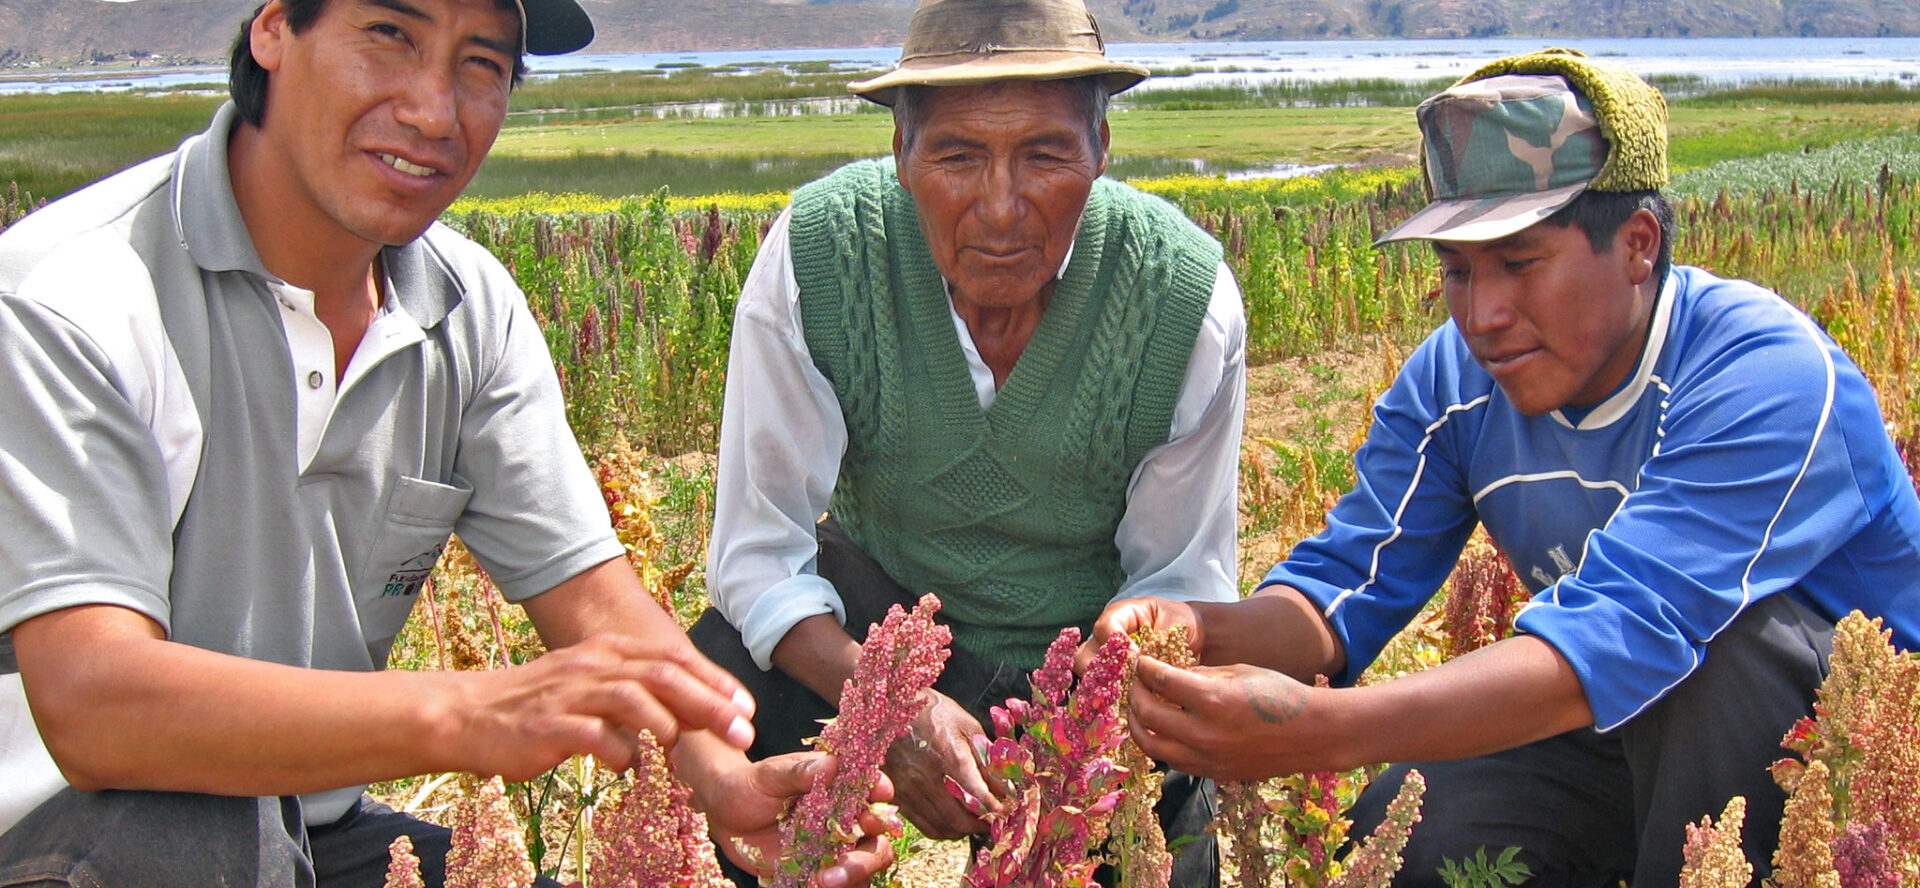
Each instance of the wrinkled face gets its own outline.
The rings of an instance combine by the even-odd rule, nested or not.
[[[519,17],[489,0],[328,0],[318,17],[302,33],[293,33],[278,2],[269,3],[256,20],[250,37],[256,60],[270,73],[262,138],[272,173],[284,182],[289,214],[313,213],[366,242],[396,246],[418,237],[463,190],[486,155],[504,119],[519,40]]]
[[[1450,314],[1475,357],[1522,414],[1539,415],[1564,406],[1587,406],[1603,400],[1625,380],[1637,363],[1651,317],[1655,287],[1648,286],[1659,241],[1658,226],[1651,214],[1640,210],[1615,234],[1610,251],[1595,252],[1581,228],[1538,224],[1506,238],[1485,243],[1433,242],[1441,263],[1443,291]]]
[[[937,267],[950,284],[956,301],[992,308],[1016,307],[1047,294],[1067,255],[1093,183],[1107,167],[1107,131],[1103,122],[1098,143],[1093,140],[1071,86],[1057,82],[1014,81],[983,86],[931,88],[913,145],[903,145],[896,131],[895,151],[900,182],[914,197],[920,223]]]

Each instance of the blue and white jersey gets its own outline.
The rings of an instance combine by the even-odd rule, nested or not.
[[[1920,503],[1884,426],[1872,390],[1858,368],[1808,317],[1769,290],[1677,266],[1664,282],[1641,361],[1623,386],[1598,405],[1528,417],[1516,411],[1449,322],[1428,336],[1375,407],[1369,438],[1356,455],[1357,484],[1329,514],[1327,530],[1300,545],[1262,583],[1292,585],[1317,602],[1345,646],[1348,667],[1335,683],[1350,683],[1441,586],[1476,523],[1482,523],[1534,595],[1516,620],[1517,629],[1550,642],[1575,668],[1601,731],[1626,722],[1692,672],[1714,638],[1752,602],[1781,591],[1834,619],[1856,609],[1885,619],[1897,645],[1920,643]]]

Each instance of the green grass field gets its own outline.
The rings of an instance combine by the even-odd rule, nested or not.
[[[747,103],[842,95],[849,75],[820,72],[760,71],[746,74],[699,68],[665,73],[583,74],[529,82],[516,92],[513,114],[469,192],[480,197],[504,197],[533,191],[590,193],[610,197],[649,193],[665,185],[681,197],[724,192],[786,191],[851,158],[887,152],[891,133],[888,115],[872,111],[784,116],[760,114],[704,119],[652,116],[654,104],[700,100]],[[1116,176],[1166,176],[1199,161],[1224,171],[1284,163],[1396,165],[1411,163],[1416,144],[1408,106],[1424,91],[1381,81],[1166,90],[1117,101],[1112,117]],[[61,94],[0,97],[0,183],[13,182],[39,198],[52,198],[173,146],[202,127],[220,98],[200,95]],[[1679,171],[1735,157],[1808,149],[1914,129],[1920,93],[1899,83],[1769,83],[1675,101],[1672,112],[1673,164]],[[555,108],[600,119],[555,122],[524,112]]]

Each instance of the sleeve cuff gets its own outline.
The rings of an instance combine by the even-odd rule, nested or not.
[[[764,671],[773,668],[771,657],[774,649],[795,624],[808,617],[831,612],[843,625],[846,619],[844,603],[830,582],[814,574],[800,574],[780,582],[767,589],[752,605],[739,628],[743,643],[760,669]]]
[[[18,593],[0,597],[0,633],[9,633],[19,624],[47,613],[74,607],[99,604],[119,606],[143,615],[159,625],[167,637],[171,637],[170,602],[160,594],[147,588],[108,580],[94,580],[49,585],[22,590]]]
[[[505,578],[494,576],[494,582],[506,601],[519,603],[551,589],[586,570],[617,557],[624,557],[626,553],[624,546],[609,528],[605,537],[583,545],[551,561],[534,571],[517,576]]]

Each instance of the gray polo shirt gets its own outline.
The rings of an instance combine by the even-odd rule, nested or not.
[[[236,119],[230,104],[176,152],[130,169],[45,208],[0,236],[0,529],[0,634],[39,614],[84,604],[122,605],[156,620],[174,641],[254,659],[314,668],[365,671],[381,668],[450,532],[458,532],[510,601],[528,598],[623,551],[570,430],[548,350],[521,294],[504,269],[480,247],[437,224],[411,245],[384,250],[385,310],[363,339],[344,377],[335,381],[330,346],[316,351],[310,297],[264,270],[234,202],[226,161],[227,136]],[[35,733],[12,659],[10,633],[0,640],[0,828],[2,832],[65,785]],[[337,820],[360,786],[304,798],[308,823]]]

